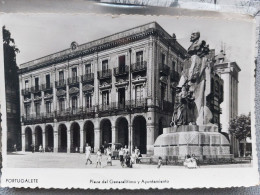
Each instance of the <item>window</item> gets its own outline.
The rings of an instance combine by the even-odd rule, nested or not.
[[[165,98],[165,87],[163,86],[161,86],[161,100],[162,102]]]
[[[120,107],[124,107],[125,105],[125,88],[119,88],[118,91],[118,99],[119,105]]]
[[[51,102],[47,101],[46,104],[46,113],[51,113]]]
[[[103,106],[108,105],[109,105],[109,91],[103,91],[102,94],[102,105],[105,105]]]
[[[119,64],[119,72],[125,72],[125,55],[121,56],[119,56],[118,60],[120,61],[118,62]]]
[[[29,104],[25,104],[25,114],[26,118],[29,118],[30,114],[30,105]]]
[[[136,52],[136,61],[137,65],[141,65],[143,62],[143,51],[138,51],[140,52]]]
[[[35,79],[35,90],[39,90],[39,78],[37,76]]]
[[[77,98],[78,97],[74,96],[72,98],[72,114],[76,114],[77,112]]]
[[[78,77],[77,76],[77,68],[72,68],[72,78]]]
[[[28,90],[29,88],[29,81],[27,80],[25,80],[25,89]]]
[[[86,105],[85,103],[86,108],[91,108],[92,106],[92,98],[91,94],[86,94],[85,99],[85,101]]]
[[[62,98],[60,98],[59,101],[59,112],[61,113],[65,111],[65,100]]]
[[[35,109],[36,117],[39,117],[40,115],[40,103],[35,103]]]
[[[166,64],[166,58],[165,54],[162,53],[161,55],[162,65]]]
[[[102,63],[102,71],[108,70],[108,60],[103,60]]]
[[[50,88],[50,74],[49,74],[47,75],[46,76],[46,88]]]
[[[59,81],[62,82],[64,81],[64,71],[59,71]]]
[[[135,100],[136,106],[140,105],[142,102],[143,96],[143,92],[142,91],[143,87],[141,85],[137,85],[135,88],[135,93],[136,91],[135,96]]]
[[[86,64],[85,67],[85,74],[90,74],[91,72],[91,64]]]
[[[172,61],[172,70],[175,70],[176,66],[175,68],[176,64],[175,61]]]

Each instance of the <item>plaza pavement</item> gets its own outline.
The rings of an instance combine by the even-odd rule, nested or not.
[[[75,153],[43,153],[35,152],[37,153],[25,152],[18,152],[14,153],[7,153],[7,167],[10,168],[76,168],[80,169],[85,168],[96,168],[96,155],[92,153],[91,160],[94,162],[91,164],[85,165],[86,160],[85,158],[85,154]],[[252,164],[227,164],[225,165],[209,165],[199,167],[201,168],[222,168],[243,167],[248,167]],[[102,157],[102,168],[111,169],[117,168],[118,169],[122,169],[119,160],[113,160],[112,165],[113,166],[107,165],[106,161],[106,157],[104,154]],[[133,169],[148,168],[156,169],[157,165],[151,164],[134,164]],[[162,169],[169,168],[173,168],[184,169],[184,167],[182,166],[165,165],[160,168]]]

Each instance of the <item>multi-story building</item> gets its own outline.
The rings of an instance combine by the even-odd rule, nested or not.
[[[32,143],[37,149],[41,144],[46,151],[63,152],[73,152],[78,151],[83,152],[85,143],[89,144],[96,151],[103,145],[107,143],[120,143],[132,149],[136,146],[140,149],[142,154],[152,155],[153,151],[153,145],[156,138],[161,134],[164,127],[170,124],[174,106],[175,86],[179,79],[179,74],[182,70],[182,65],[187,51],[176,41],[175,35],[171,36],[156,22],[152,22],[87,43],[80,45],[73,41],[70,48],[20,65],[19,75],[22,135],[22,151],[31,150]]]
[[[231,153],[235,155],[233,156],[238,156],[239,145],[239,141],[233,136],[229,134],[229,123],[231,119],[236,117],[238,114],[238,81],[239,83],[238,77],[239,73],[241,70],[239,66],[238,66],[236,62],[233,62],[226,59],[225,54],[223,50],[221,50],[221,51],[216,57],[216,63],[214,67],[216,72],[220,75],[224,82],[223,89],[224,87],[224,100],[221,106],[223,111],[222,115],[221,115],[220,119],[222,126],[222,130],[221,130],[224,134],[228,135],[231,143]]]

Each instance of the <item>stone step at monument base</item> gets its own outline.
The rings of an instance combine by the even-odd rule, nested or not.
[[[232,155],[230,155],[230,144],[228,140],[225,136],[218,132],[217,126],[213,125],[205,125],[201,126],[195,125],[182,125],[184,126],[164,128],[164,133],[157,138],[154,144],[154,154],[152,159],[158,159],[159,155],[164,160],[168,159],[177,160],[184,160],[186,155],[195,155],[199,159],[207,159],[232,158]]]

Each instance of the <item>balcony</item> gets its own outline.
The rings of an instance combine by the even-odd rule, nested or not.
[[[111,71],[112,73],[111,69],[106,69],[108,70],[104,70],[98,71],[98,79],[110,79],[112,75]]]
[[[52,83],[45,83],[47,84],[42,84],[42,90],[45,91],[50,91],[54,88],[53,87]]]
[[[94,118],[95,116],[95,110],[94,106],[90,107],[87,107],[83,108],[83,112],[81,113],[83,113],[83,117],[84,119],[89,118]]]
[[[66,87],[66,81],[64,80],[60,80],[55,82],[56,88],[61,88]]]
[[[129,71],[129,66],[125,65],[126,66],[118,67],[114,68],[114,75],[115,77],[124,76],[128,75]]]
[[[140,62],[136,62],[138,63],[131,64],[131,72],[133,73],[146,71],[147,69],[147,62],[146,61],[142,61]]]
[[[170,67],[168,65],[164,64],[160,64],[159,67],[160,74],[164,76],[168,76],[170,72]]]
[[[27,88],[26,89],[22,89],[22,95],[26,96],[31,94],[31,89]]]
[[[94,73],[87,73],[89,74],[82,75],[82,80],[81,78],[82,82],[82,83],[93,82],[94,80]]]
[[[44,122],[53,122],[53,121],[55,117],[55,113],[53,112],[47,112],[49,113],[44,113],[42,114],[42,118]]]
[[[22,121],[25,125],[34,124],[42,123],[43,121],[43,114],[29,114],[31,115],[26,115],[22,116]]]
[[[41,90],[41,86],[40,85],[36,85],[36,86],[31,87],[31,92],[34,93],[39,93]]]
[[[78,85],[79,83],[79,76],[75,76],[75,77],[68,78],[68,85]]]
[[[170,73],[170,78],[171,82],[179,82],[180,78],[180,76],[178,72],[174,70],[171,70]]]

